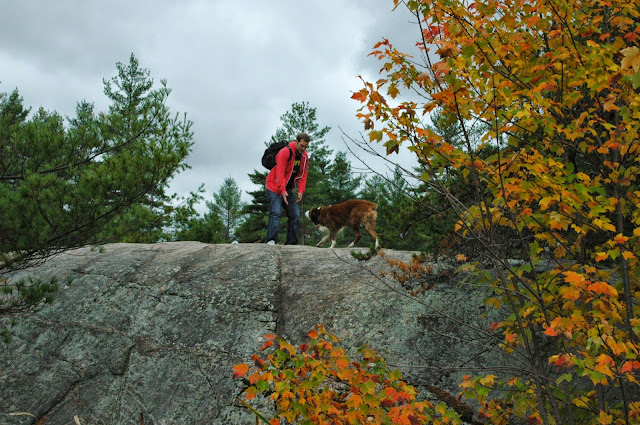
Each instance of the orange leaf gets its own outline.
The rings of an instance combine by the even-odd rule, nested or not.
[[[598,262],[608,259],[608,254],[604,252],[599,252],[596,254],[595,261]]]
[[[243,377],[248,371],[249,367],[246,363],[242,363],[237,365],[232,368],[234,372],[233,376],[236,378]]]
[[[268,334],[263,337],[269,340],[273,340],[277,337],[276,334]]]
[[[349,365],[349,361],[345,358],[341,358],[336,361],[336,365],[342,370],[346,369]]]
[[[526,19],[527,25],[530,28],[534,27],[540,20],[541,18],[538,16],[533,15]]]
[[[309,338],[314,339],[316,339],[318,336],[318,332],[316,330],[312,330],[307,334]]]
[[[628,361],[622,366],[621,371],[621,373],[624,373],[632,371],[634,369],[640,369],[640,362],[636,361]]]
[[[558,335],[558,333],[554,327],[553,326],[549,326],[542,332],[545,334],[549,336],[553,337]]]
[[[256,372],[248,376],[249,383],[252,385],[259,380],[262,376],[260,373],[261,372]]]
[[[253,386],[251,386],[245,390],[245,396],[247,400],[251,400],[256,398],[257,394],[257,388]]]
[[[618,294],[617,290],[606,282],[594,282],[588,286],[588,289],[593,292],[604,295],[616,297]]]
[[[580,284],[585,281],[585,279],[582,275],[572,271],[566,271],[568,272],[564,272],[565,276],[565,282],[572,284]]]
[[[415,77],[415,81],[421,81],[428,80],[430,79],[429,74],[425,73],[426,72],[422,72]]]
[[[623,244],[627,242],[629,239],[630,238],[622,235],[623,234],[618,234],[614,239],[615,242],[619,244]]]
[[[521,216],[528,216],[532,214],[533,212],[531,208],[524,208],[520,214],[518,215]]]
[[[365,102],[367,99],[367,92],[364,88],[363,90],[354,93],[351,97],[353,99],[357,100],[361,102]]]
[[[458,254],[456,258],[458,262],[459,261],[463,261],[467,260],[467,257],[463,254]]]

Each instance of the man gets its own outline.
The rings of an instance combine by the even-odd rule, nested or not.
[[[310,137],[302,132],[297,135],[296,141],[289,143],[288,147],[283,148],[276,154],[276,165],[270,171],[266,180],[266,187],[270,210],[267,232],[267,244],[273,245],[277,244],[277,234],[283,208],[286,208],[288,223],[286,245],[297,245],[297,234],[300,216],[300,210],[298,204],[301,201],[306,185],[309,158],[306,150],[310,142]]]

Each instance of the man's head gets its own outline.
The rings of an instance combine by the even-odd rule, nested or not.
[[[301,132],[297,135],[296,140],[296,152],[300,154],[302,154],[307,148],[310,142],[310,139],[309,135],[303,132]]]

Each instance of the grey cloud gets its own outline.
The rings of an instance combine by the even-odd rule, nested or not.
[[[195,145],[188,161],[193,168],[175,177],[170,188],[180,194],[195,190],[200,183],[205,183],[209,199],[227,175],[233,177],[244,191],[255,189],[246,175],[258,168],[263,145],[280,125],[279,118],[294,102],[307,101],[316,108],[319,124],[333,127],[326,140],[333,150],[345,150],[339,129],[356,138],[363,128],[355,116],[359,103],[349,98],[352,92],[362,88],[357,76],[361,74],[376,78],[380,64],[367,55],[375,42],[387,37],[399,46],[413,46],[418,31],[410,25],[411,17],[404,9],[392,13],[393,0],[327,0],[322,2],[262,1],[110,1],[61,0],[57,1],[23,0],[5,2],[0,19],[0,37],[5,41],[0,48],[0,91],[11,91],[17,86],[28,106],[57,110],[64,115],[73,115],[76,103],[82,99],[93,101],[99,110],[108,107],[102,91],[102,80],[116,74],[115,62],[127,62],[132,51],[144,67],[149,68],[155,81],[166,78],[173,91],[168,101],[174,112],[185,112],[194,123]]]

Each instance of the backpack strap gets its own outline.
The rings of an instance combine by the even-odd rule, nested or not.
[[[286,162],[290,161],[293,155],[293,153],[289,145],[287,145],[287,147],[289,151],[290,155],[288,161]]]

